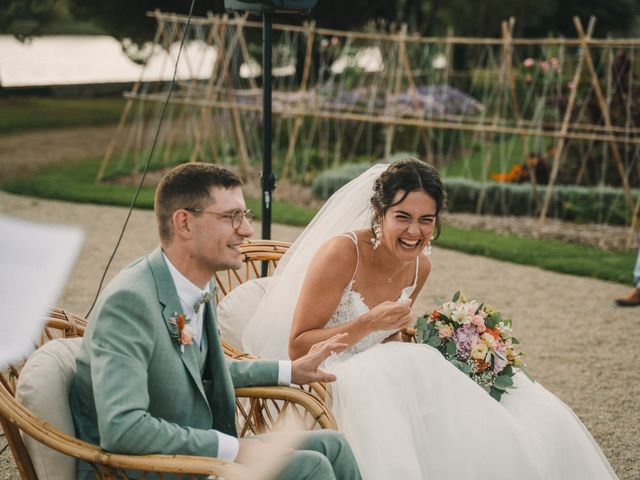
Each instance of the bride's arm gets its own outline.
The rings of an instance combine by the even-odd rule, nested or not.
[[[289,354],[292,359],[298,358],[308,352],[312,345],[325,340],[339,333],[347,333],[348,337],[343,341],[351,345],[356,343],[371,332],[381,329],[394,327],[398,320],[409,312],[409,303],[384,302],[366,313],[343,325],[326,328],[327,323],[338,306],[344,290],[352,278],[356,265],[356,254],[355,247],[350,239],[338,236],[330,240],[320,248],[310,263],[300,292],[293,319],[289,342]]]
[[[418,265],[418,277],[416,282],[416,286],[410,298],[412,299],[412,305],[415,303],[420,292],[424,286],[430,272],[431,267],[429,259],[425,256],[421,256]],[[403,330],[395,333],[383,340],[383,344],[392,341],[405,341],[406,335],[409,335]]]

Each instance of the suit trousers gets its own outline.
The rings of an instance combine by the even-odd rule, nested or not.
[[[361,476],[351,449],[343,434],[332,430],[321,430],[295,435],[298,440],[297,445],[291,445],[295,450],[288,459],[287,463],[275,477],[280,480],[360,480]],[[287,439],[293,437],[290,433],[270,433],[259,436],[263,441],[290,444]]]

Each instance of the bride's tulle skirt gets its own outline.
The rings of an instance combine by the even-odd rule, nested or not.
[[[543,479],[576,480],[617,478],[597,444],[578,418],[561,400],[519,372],[514,378],[517,388],[509,391],[499,403],[443,358],[437,350],[425,345],[391,342],[375,346],[357,355],[338,355],[328,362],[326,369],[337,375],[337,381],[331,386],[332,406],[340,429],[349,440],[365,480],[410,479],[462,480],[473,479]]]

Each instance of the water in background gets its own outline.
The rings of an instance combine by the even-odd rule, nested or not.
[[[119,41],[112,37],[83,35],[75,36],[51,36],[35,37],[26,42],[21,42],[11,35],[0,35],[0,87],[26,87],[64,85],[136,82],[140,77],[143,70],[142,66],[130,60],[124,52]],[[216,49],[197,40],[186,45],[181,56],[177,77],[181,79],[192,78],[204,79],[209,77],[216,57]],[[175,43],[168,52],[156,45],[144,71],[144,80],[170,80],[172,75],[179,44]]]

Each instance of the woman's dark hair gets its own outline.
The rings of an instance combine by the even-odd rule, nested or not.
[[[436,203],[436,225],[433,238],[439,237],[441,226],[440,214],[446,203],[446,193],[439,174],[435,168],[426,162],[413,158],[407,158],[391,164],[388,169],[381,174],[374,184],[374,194],[370,200],[375,213],[374,222],[381,219],[389,208],[402,202],[410,192],[421,191],[433,198]],[[400,199],[394,203],[394,199],[398,191],[404,192]]]

